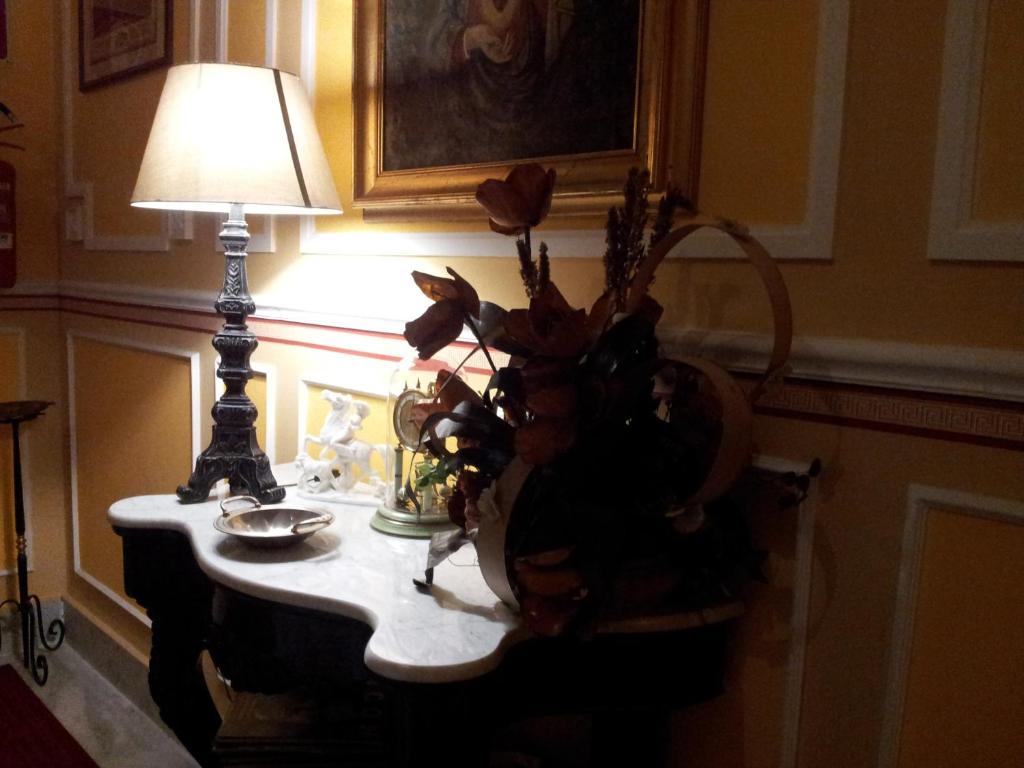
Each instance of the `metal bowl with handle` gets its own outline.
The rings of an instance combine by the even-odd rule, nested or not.
[[[257,498],[250,496],[235,496],[219,502],[222,514],[214,520],[214,527],[221,532],[235,537],[252,546],[267,548],[285,547],[305,539],[314,533],[330,525],[334,520],[334,514],[324,511],[282,506],[263,507]],[[237,508],[244,504],[242,511],[231,511],[231,507]]]

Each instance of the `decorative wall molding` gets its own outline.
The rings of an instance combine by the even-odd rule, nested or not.
[[[793,343],[789,365],[789,376],[795,379],[960,396],[986,398],[1024,403],[1024,356],[1018,351],[823,337],[797,337]],[[736,372],[761,373],[767,368],[773,339],[767,335],[672,328],[658,331],[665,355],[696,354],[705,356]]]
[[[216,61],[221,62],[228,62],[228,45],[229,13],[228,0],[214,0],[216,3],[217,24],[214,32],[215,40],[215,53]]]
[[[818,5],[819,21],[805,220],[798,225],[753,227],[751,231],[775,258],[801,260],[831,260],[841,143],[849,21],[849,0],[822,0]],[[318,232],[313,217],[305,217],[300,228],[300,252],[312,254],[406,256],[442,256],[513,257],[507,242],[489,232],[435,233],[389,232]],[[561,258],[601,256],[605,247],[603,228],[590,230],[545,230],[543,235],[552,252]],[[701,230],[671,252],[670,257],[688,256],[709,259],[740,258],[742,254],[727,237]],[[303,23],[303,57],[302,78],[312,92],[315,72],[315,25]],[[302,12],[315,15],[315,0],[305,0]]]
[[[946,26],[928,246],[929,259],[938,260],[999,261],[1024,261],[1024,220],[1001,223],[980,222],[972,219],[976,160],[990,0],[947,0]]]
[[[265,65],[269,67],[278,67],[278,0],[265,0]]]
[[[300,55],[299,76],[306,89],[314,116],[316,115],[316,52],[318,8],[316,0],[301,0]],[[306,246],[315,243],[319,234],[316,227],[316,217],[306,216],[300,218],[299,227],[299,253],[316,253],[312,250],[307,250]]]
[[[317,0],[301,0],[301,15],[300,66],[299,75],[307,90],[311,105],[315,106],[316,62],[316,47],[317,17],[318,13]],[[312,223],[314,217],[305,217],[304,222]]]
[[[19,280],[14,287],[0,290],[0,300],[8,298],[37,298],[42,296],[55,297],[61,292],[61,282],[29,280]]]
[[[824,386],[820,383],[788,380],[784,386],[762,398],[755,410],[759,413],[962,442],[1024,451],[1024,408],[994,401],[988,402],[965,398],[927,397],[920,393],[906,393],[893,390],[871,390],[860,388]]]
[[[77,408],[75,389],[75,340],[85,339],[123,348],[145,351],[188,360],[190,365],[192,456],[193,462],[203,448],[200,435],[201,416],[200,411],[200,355],[195,351],[78,330],[68,330],[66,337],[68,388],[68,404],[73,550],[73,565],[75,573],[115,603],[147,626],[151,625],[150,620],[135,606],[101,580],[88,572],[82,565],[79,529],[80,512],[78,490]]]
[[[1017,351],[821,337],[798,337],[793,343],[789,366],[791,378],[832,383],[1024,402],[1024,355]],[[758,334],[701,331],[689,329],[669,328],[659,333],[665,355],[697,354],[707,356],[734,371],[753,374],[765,371],[771,351],[772,337]]]
[[[901,557],[891,642],[886,694],[877,768],[896,768],[897,764],[906,692],[906,678],[909,667],[920,572],[926,526],[926,516],[930,510],[939,510],[985,518],[1016,525],[1024,524],[1024,503],[929,486],[916,484],[909,487]]]
[[[203,291],[140,287],[82,281],[65,281],[60,284],[60,295],[63,300],[84,300],[135,307],[139,309],[164,309],[181,312],[196,312],[216,316],[214,305],[218,292],[217,288]]]
[[[275,69],[278,65],[277,53],[278,49],[278,0],[265,0],[265,42],[264,65]],[[263,232],[252,234],[246,250],[250,253],[277,253],[277,217],[270,215],[260,217],[264,223]]]
[[[22,469],[23,487],[29,491],[23,495],[26,528],[25,533],[28,543],[26,553],[29,573],[33,571],[33,507],[31,490],[34,486],[31,480],[32,476],[31,434],[28,430],[19,437],[22,455]],[[0,326],[0,335],[14,336],[18,360],[15,389],[18,400],[27,400],[27,349],[25,328]],[[0,569],[0,576],[8,576],[16,574],[16,568]],[[9,438],[4,434],[0,439],[10,442]]]
[[[190,0],[189,17],[189,61],[194,63],[201,60],[202,40],[202,25],[201,21],[203,0]]]
[[[838,186],[844,103],[850,7],[850,0],[820,0],[817,4],[819,17],[810,149],[808,163],[808,179],[804,221],[794,226],[772,226],[752,227],[751,232],[776,259],[799,260],[830,260],[832,256],[833,234]],[[699,231],[674,251],[678,254],[706,258],[736,258],[742,256],[730,239],[709,231]]]
[[[821,337],[804,337],[794,340],[790,362],[790,377],[801,380],[1024,403],[1024,356],[1020,351]],[[216,294],[70,281],[61,285],[61,307],[73,312],[76,299],[108,305],[129,321],[148,321],[154,309],[166,310],[169,317],[178,313],[174,328],[190,324],[204,332],[219,326],[212,305]],[[368,318],[337,314],[331,307],[288,305],[275,296],[256,295],[257,311],[250,319],[253,323],[268,322],[279,328],[294,327],[297,333],[289,338],[299,345],[312,334],[342,334],[377,337],[373,344],[357,347],[363,351],[378,350],[390,338],[387,356],[399,359],[410,352],[401,336],[406,318]],[[700,354],[738,373],[758,373],[765,369],[773,340],[767,335],[738,332],[707,331],[675,327],[658,329],[664,355]]]
[[[170,252],[172,240],[192,240],[192,215],[185,212],[165,212],[161,217],[161,228],[159,234],[149,235],[97,235],[94,230],[93,220],[93,186],[91,182],[85,182],[66,180],[64,208],[65,239],[74,242],[80,242],[87,251]]]

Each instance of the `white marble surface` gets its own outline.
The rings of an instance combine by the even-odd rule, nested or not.
[[[385,536],[368,525],[374,510],[365,506],[324,504],[298,497],[290,487],[284,504],[332,510],[336,519],[330,526],[294,546],[280,550],[256,550],[214,529],[213,521],[220,512],[216,500],[198,504],[182,504],[172,495],[134,497],[116,502],[107,513],[112,524],[119,527],[174,529],[190,538],[197,563],[213,581],[248,595],[346,616],[366,622],[374,631],[365,651],[365,663],[372,671],[392,679],[416,682],[446,682],[470,679],[497,667],[506,648],[529,635],[514,612],[498,600],[483,581],[471,546],[465,547],[450,560],[437,567],[431,595],[417,591],[412,578],[423,578],[428,541]]]

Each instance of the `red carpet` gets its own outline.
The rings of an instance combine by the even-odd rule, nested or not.
[[[7,768],[98,768],[96,764],[35,695],[10,664],[0,667],[0,764]]]

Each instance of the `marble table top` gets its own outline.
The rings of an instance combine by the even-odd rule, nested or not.
[[[286,550],[257,550],[214,529],[213,521],[221,513],[216,499],[196,504],[181,504],[174,495],[142,496],[120,500],[110,507],[107,518],[116,527],[176,530],[188,536],[198,565],[214,582],[251,596],[357,619],[374,629],[365,651],[364,661],[372,671],[395,680],[426,683],[459,681],[479,676],[497,667],[507,648],[532,635],[522,626],[517,615],[497,598],[486,585],[477,566],[474,547],[467,546],[436,568],[431,593],[419,592],[412,578],[423,579],[428,541],[383,535],[369,527],[374,509],[363,505],[322,503],[297,496],[292,486],[283,504],[333,512],[336,520],[329,526]]]

